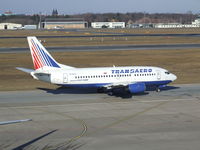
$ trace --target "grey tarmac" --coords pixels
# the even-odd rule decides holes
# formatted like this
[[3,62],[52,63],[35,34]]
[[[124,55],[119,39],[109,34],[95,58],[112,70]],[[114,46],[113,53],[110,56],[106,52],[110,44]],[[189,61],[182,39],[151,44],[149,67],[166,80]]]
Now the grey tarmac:
[[158,93],[154,91],[147,92],[141,95],[133,95],[132,97],[114,96],[109,96],[105,94],[98,94],[92,89],[51,89],[39,88],[33,91],[16,91],[0,92],[0,121],[17,120],[28,118],[32,119],[32,121],[0,126],[0,149],[51,149],[55,149],[106,150],[130,150],[142,150],[146,149],[151,150],[167,150],[171,149],[180,150],[189,150],[187,149],[199,150],[200,144],[200,84],[188,84],[186,85],[174,85],[169,87]]

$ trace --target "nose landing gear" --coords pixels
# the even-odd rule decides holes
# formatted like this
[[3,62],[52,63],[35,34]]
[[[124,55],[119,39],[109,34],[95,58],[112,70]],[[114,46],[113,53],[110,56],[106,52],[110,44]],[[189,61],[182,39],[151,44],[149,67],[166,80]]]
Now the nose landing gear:
[[166,85],[161,85],[156,87],[156,92],[161,92],[161,89],[166,87]]

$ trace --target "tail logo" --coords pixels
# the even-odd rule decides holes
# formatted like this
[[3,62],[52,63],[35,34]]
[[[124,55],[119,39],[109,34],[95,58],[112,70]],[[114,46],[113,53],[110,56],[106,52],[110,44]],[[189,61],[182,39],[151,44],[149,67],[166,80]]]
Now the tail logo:
[[54,67],[60,68],[60,66],[58,64],[53,58],[39,42],[40,41],[36,41],[36,42],[32,39],[28,42],[30,42],[29,44],[31,51],[34,67],[36,69],[37,69],[41,68],[45,66]]

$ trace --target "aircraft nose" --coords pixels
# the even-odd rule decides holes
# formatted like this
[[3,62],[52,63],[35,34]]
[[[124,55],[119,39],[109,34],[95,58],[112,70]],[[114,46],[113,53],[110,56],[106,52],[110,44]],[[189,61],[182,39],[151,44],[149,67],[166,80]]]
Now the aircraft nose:
[[172,81],[176,80],[177,78],[178,77],[174,74],[172,74]]

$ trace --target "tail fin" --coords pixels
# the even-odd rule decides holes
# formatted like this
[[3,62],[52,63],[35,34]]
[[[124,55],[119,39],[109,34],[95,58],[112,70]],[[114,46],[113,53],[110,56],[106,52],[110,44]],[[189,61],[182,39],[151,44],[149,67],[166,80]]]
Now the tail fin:
[[31,53],[34,66],[34,68],[35,70],[41,68],[45,66],[60,68],[60,66],[56,61],[48,52],[44,47],[38,40],[36,37],[27,37],[28,42]]

